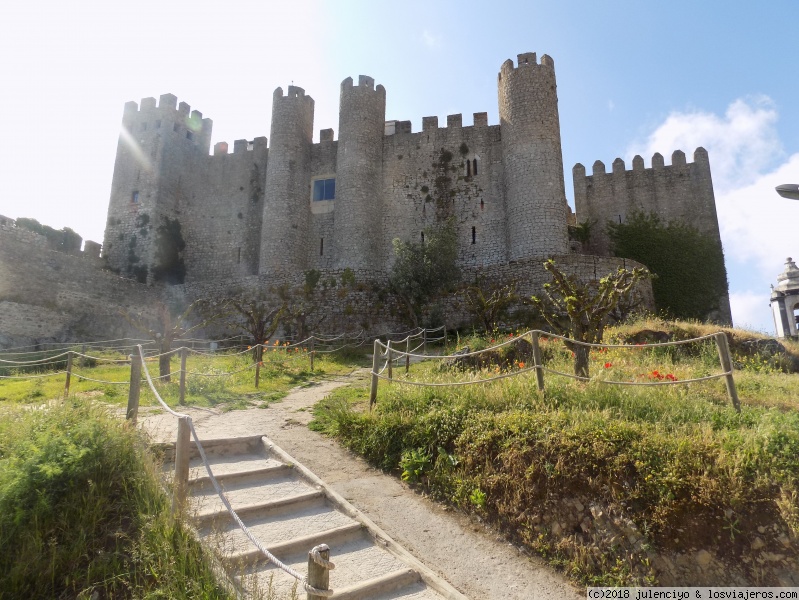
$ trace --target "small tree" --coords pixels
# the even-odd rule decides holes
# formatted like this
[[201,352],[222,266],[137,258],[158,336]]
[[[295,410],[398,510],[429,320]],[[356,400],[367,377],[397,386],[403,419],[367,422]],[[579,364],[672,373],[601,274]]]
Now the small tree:
[[[532,296],[532,302],[549,325],[558,333],[579,342],[596,343],[601,341],[610,315],[622,301],[627,302],[634,293],[635,286],[641,281],[652,277],[645,268],[636,268],[632,270],[621,268],[596,282],[585,284],[560,270],[552,259],[544,262],[544,267],[552,277],[553,281],[544,285],[543,298]],[[574,353],[574,373],[581,377],[589,377],[589,347],[566,341],[566,346]]]
[[513,304],[517,303],[520,299],[517,293],[517,281],[504,284],[499,283],[489,284],[482,281],[478,281],[471,285],[466,287],[463,294],[466,307],[468,311],[483,327],[486,333],[493,331],[502,317]]
[[424,307],[435,297],[454,285],[460,280],[461,274],[456,264],[457,254],[457,235],[452,220],[448,220],[445,224],[435,229],[425,229],[425,241],[420,243],[406,242],[397,239],[393,240],[395,259],[389,278],[390,291],[397,296],[405,307],[408,321],[417,328]]
[[219,314],[214,314],[197,322],[193,325],[188,325],[190,317],[199,306],[205,304],[205,301],[199,300],[193,302],[181,311],[180,305],[171,305],[159,300],[155,306],[155,320],[149,319],[141,313],[132,314],[120,309],[120,314],[129,324],[155,342],[159,353],[159,374],[165,382],[171,382],[171,368],[170,361],[173,342],[183,337],[189,333],[208,324],[217,318]]
[[261,361],[263,354],[262,345],[275,333],[287,308],[286,300],[271,296],[264,292],[259,292],[250,296],[242,294],[231,296],[222,302],[236,314],[243,317],[243,321],[236,321],[236,326],[250,335],[253,342],[255,361]]

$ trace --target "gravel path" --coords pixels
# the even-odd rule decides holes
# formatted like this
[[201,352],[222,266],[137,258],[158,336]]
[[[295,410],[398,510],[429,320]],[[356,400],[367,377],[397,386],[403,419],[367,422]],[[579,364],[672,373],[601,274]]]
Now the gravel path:
[[[361,458],[341,447],[334,441],[308,429],[311,418],[310,408],[334,389],[351,382],[366,372],[362,372],[295,390],[282,401],[266,407],[224,413],[216,410],[189,408],[182,411],[191,415],[201,439],[256,435],[266,435],[367,515],[407,550],[473,600],[550,598],[577,600],[584,597],[575,587],[540,560],[527,556],[474,520],[431,501],[418,494],[398,479],[373,468]],[[146,414],[142,411],[139,421],[149,432],[155,441],[174,441],[177,429],[176,421],[166,413]]]

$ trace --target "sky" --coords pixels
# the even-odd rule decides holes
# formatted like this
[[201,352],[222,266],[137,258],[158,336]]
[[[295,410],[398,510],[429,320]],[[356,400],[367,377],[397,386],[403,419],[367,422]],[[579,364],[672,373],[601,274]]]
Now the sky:
[[83,0],[63,1],[9,0],[0,6],[0,114],[4,115],[0,148],[0,216],[34,218],[55,228],[71,227],[85,238],[101,242],[124,102],[171,92],[214,121],[212,143],[269,135],[272,91],[294,83],[315,99],[315,130],[338,127],[339,85],[347,76],[370,75],[387,89],[387,119],[412,120],[413,131],[421,131],[422,117],[463,113],[464,125],[471,125],[473,112],[488,112],[489,124],[498,124],[496,76],[503,61],[525,51],[551,55],[556,69],[567,197],[573,208],[571,167],[578,162],[589,168],[597,158],[608,166],[620,156],[630,169],[633,155],[641,154],[649,168],[653,152],[664,154],[669,165],[672,151],[682,149],[690,160],[697,145],[709,152],[735,325],[773,333],[768,294],[788,256],[799,257],[799,202],[782,199],[774,191],[775,185],[799,182],[799,3],[795,0],[744,1],[538,0],[484,2],[347,0],[229,1],[138,0],[134,3]]

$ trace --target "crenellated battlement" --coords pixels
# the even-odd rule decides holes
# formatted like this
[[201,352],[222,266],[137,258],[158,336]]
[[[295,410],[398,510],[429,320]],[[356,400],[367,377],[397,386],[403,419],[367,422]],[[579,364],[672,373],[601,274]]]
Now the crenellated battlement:
[[207,149],[210,144],[210,140],[213,122],[210,118],[203,118],[203,114],[198,110],[192,110],[189,104],[185,102],[177,103],[177,97],[172,94],[162,94],[157,102],[153,97],[142,98],[139,104],[134,101],[127,102],[124,107],[123,118],[123,126],[131,133],[139,136],[151,132],[162,132],[171,131],[184,137],[200,148]]
[[364,75],[359,75],[357,87],[354,84],[353,77],[348,77],[343,80],[341,84],[341,92],[342,96],[346,94],[355,93],[357,89],[361,93],[371,92],[375,93],[385,98],[386,90],[382,84],[375,86],[375,82],[374,78]]
[[678,221],[690,224],[705,234],[720,240],[708,155],[704,148],[698,147],[693,154],[694,162],[688,163],[684,152],[676,149],[671,156],[671,165],[666,165],[662,154],[656,152],[651,159],[651,166],[647,168],[642,157],[637,154],[632,161],[632,169],[627,169],[624,159],[617,158],[613,161],[611,172],[607,172],[605,164],[598,160],[593,163],[591,175],[587,175],[585,167],[579,163],[573,167],[575,202],[578,222],[588,222],[597,225],[590,244],[591,252],[608,253],[611,246],[603,225],[609,221],[622,224],[633,213],[656,214],[665,222]]
[[[48,250],[68,255],[96,260],[100,259],[101,244],[88,240],[84,243],[82,237],[70,229],[56,230],[50,227],[33,222],[41,231],[35,231],[30,228],[17,224],[17,220],[0,215],[0,242],[11,241],[28,245],[43,250]],[[83,244],[84,249],[80,250]]]
[[[651,167],[647,169],[641,156],[637,155],[633,158],[631,171],[626,169],[625,162],[622,158],[618,157],[613,161],[611,173],[607,173],[605,164],[600,160],[596,160],[592,166],[592,174],[587,177],[606,175],[620,176],[630,172],[638,173],[649,170],[658,171],[664,169],[685,167],[691,164],[698,164],[709,167],[707,150],[699,146],[694,153],[694,163],[687,163],[685,153],[679,149],[672,152],[671,165],[665,165],[663,154],[656,152],[651,159]],[[586,177],[586,169],[580,162],[573,167],[573,175],[581,177]]]
[[213,156],[238,156],[250,152],[267,149],[267,139],[264,135],[250,140],[242,139],[234,141],[233,152],[229,154],[229,143],[222,141],[215,144],[213,148]]
[[542,55],[539,63],[537,59],[537,53],[533,52],[517,54],[517,62],[515,65],[512,59],[508,59],[501,65],[498,79],[501,80],[505,77],[510,77],[517,71],[521,70],[525,72],[541,71],[542,70],[554,72],[554,60],[547,54]]

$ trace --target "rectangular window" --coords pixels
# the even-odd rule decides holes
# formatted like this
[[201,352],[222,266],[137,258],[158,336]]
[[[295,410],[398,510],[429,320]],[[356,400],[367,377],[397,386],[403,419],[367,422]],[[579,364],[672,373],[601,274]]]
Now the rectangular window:
[[133,191],[131,197],[131,202],[135,204],[139,203],[139,191]]
[[194,139],[193,138],[193,132],[191,131],[186,131],[186,138],[190,140]]
[[335,178],[329,179],[321,179],[313,181],[313,201],[334,200],[335,198]]
[[177,123],[176,122],[173,126],[173,130],[174,132],[178,132],[180,128],[179,124]]
[[160,129],[161,127],[161,120],[156,120],[155,123],[155,127],[156,129]]

